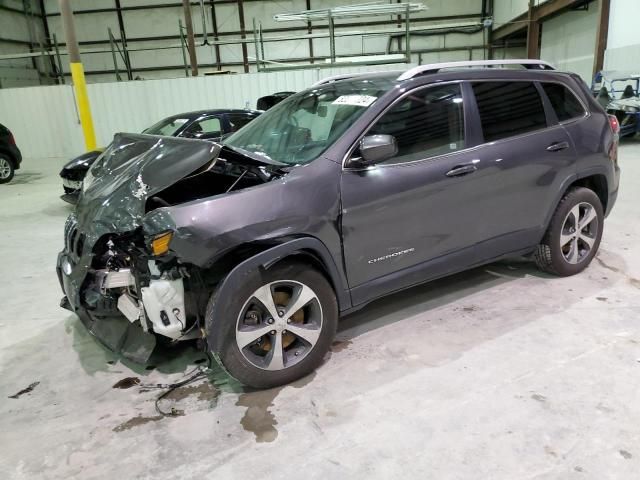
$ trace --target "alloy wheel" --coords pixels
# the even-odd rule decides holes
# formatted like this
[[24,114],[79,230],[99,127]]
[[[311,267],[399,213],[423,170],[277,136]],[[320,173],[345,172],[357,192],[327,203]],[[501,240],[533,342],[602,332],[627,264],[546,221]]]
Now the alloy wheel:
[[8,160],[4,158],[0,157],[0,179],[4,180],[8,178],[11,174],[11,165],[10,165]]
[[571,264],[579,264],[588,257],[593,247],[597,237],[598,231],[598,223],[597,212],[592,204],[585,202],[581,202],[573,207],[566,216],[563,225],[560,236],[560,246],[564,259]]
[[320,302],[316,294],[308,285],[292,280],[279,280],[262,286],[252,294],[241,309],[236,325],[236,342],[238,348],[247,361],[259,368],[272,371],[283,370],[296,364],[306,357],[316,344],[321,334],[323,323],[323,314]]

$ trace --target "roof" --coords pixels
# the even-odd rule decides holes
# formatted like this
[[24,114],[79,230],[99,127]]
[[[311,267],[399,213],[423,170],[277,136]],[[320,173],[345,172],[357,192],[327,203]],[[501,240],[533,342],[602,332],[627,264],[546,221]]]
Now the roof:
[[186,118],[190,120],[206,115],[226,114],[231,113],[261,113],[257,110],[243,109],[211,109],[209,110],[200,110],[188,112],[181,113],[165,117],[166,119],[181,118]]
[[[313,84],[311,88],[346,80],[377,78],[394,78],[398,81],[408,80],[417,77],[432,74],[443,73],[443,71],[458,71],[471,68],[493,69],[506,66],[522,66],[524,71],[555,71],[554,67],[545,61],[526,59],[508,59],[506,60],[485,60],[439,63],[422,65],[414,67],[405,71],[374,72],[354,73],[350,73],[335,75],[321,80]],[[511,67],[509,70],[514,71]]]

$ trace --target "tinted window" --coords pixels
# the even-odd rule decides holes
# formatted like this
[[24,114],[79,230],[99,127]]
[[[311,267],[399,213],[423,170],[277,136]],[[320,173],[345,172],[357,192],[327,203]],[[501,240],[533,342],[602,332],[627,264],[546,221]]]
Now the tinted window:
[[156,135],[172,136],[188,122],[188,119],[184,118],[167,118],[169,119],[164,119],[151,127],[143,131],[142,133]]
[[222,136],[222,127],[220,119],[217,117],[211,117],[209,118],[203,119],[195,122],[187,128],[186,133],[193,136],[197,137],[206,136]]
[[489,142],[539,129],[546,127],[546,119],[541,99],[533,83],[527,82],[480,82],[472,84],[480,115],[485,141]]
[[542,86],[555,111],[559,121],[564,121],[569,119],[583,116],[585,111],[581,104],[572,92],[567,88],[561,84],[549,83],[543,83]]
[[464,148],[464,122],[462,97],[459,85],[455,84],[422,89],[404,98],[381,117],[368,134],[390,134],[396,138],[398,145],[398,154],[393,158],[382,163],[393,163],[408,162],[455,151]]
[[228,118],[231,125],[231,132],[234,132],[238,130],[255,118],[255,116],[246,114],[228,114]]

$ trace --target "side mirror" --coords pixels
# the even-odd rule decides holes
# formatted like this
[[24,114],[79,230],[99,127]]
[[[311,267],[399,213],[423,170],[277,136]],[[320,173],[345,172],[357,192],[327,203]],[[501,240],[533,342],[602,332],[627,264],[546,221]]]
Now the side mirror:
[[350,159],[349,166],[356,167],[364,167],[376,164],[388,159],[392,158],[397,155],[398,149],[397,142],[394,136],[386,134],[366,135],[360,142],[359,148],[361,157]]

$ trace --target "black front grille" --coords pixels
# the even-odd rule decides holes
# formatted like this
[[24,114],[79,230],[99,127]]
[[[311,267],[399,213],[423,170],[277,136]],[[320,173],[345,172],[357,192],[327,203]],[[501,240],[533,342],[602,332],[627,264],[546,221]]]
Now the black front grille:
[[74,181],[79,181],[83,180],[86,175],[87,171],[88,170],[69,169],[65,169],[60,174],[62,178],[66,178],[66,179]]
[[67,252],[78,257],[82,255],[86,238],[85,234],[84,234],[79,231],[75,217],[71,216],[67,221],[64,232],[65,248]]

